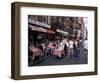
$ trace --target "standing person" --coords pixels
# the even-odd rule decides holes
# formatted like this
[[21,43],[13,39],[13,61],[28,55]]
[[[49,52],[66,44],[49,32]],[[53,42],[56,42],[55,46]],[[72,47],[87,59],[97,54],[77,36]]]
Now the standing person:
[[85,51],[88,51],[88,42],[87,37],[83,42],[83,46]]
[[73,56],[73,42],[72,37],[69,41],[69,54],[72,58]]
[[64,52],[65,56],[67,54],[66,49],[67,49],[66,40],[64,37],[62,41],[63,45]]
[[60,46],[63,50],[64,48],[64,41],[62,40],[60,44]]
[[68,54],[69,45],[68,38],[66,38],[66,45],[67,47],[66,50],[68,56],[69,52]]
[[45,50],[46,46],[45,48],[45,43],[46,42],[42,43],[41,44],[42,48],[41,46],[43,52],[43,56],[45,56]]
[[72,56],[76,57],[78,54],[77,48],[78,44],[77,39],[75,39],[73,45],[74,55]]
[[76,57],[79,58],[80,56],[80,42],[81,41],[77,40],[77,52]]
[[73,46],[74,46],[74,51],[75,53],[74,54],[76,58],[79,58],[80,50],[80,44],[79,40],[75,39]]
[[64,48],[65,54],[66,55],[68,55],[68,48],[69,44],[67,38],[65,38]]
[[67,55],[67,51],[66,48],[67,50],[67,45],[65,43],[64,46],[64,51],[65,55]]

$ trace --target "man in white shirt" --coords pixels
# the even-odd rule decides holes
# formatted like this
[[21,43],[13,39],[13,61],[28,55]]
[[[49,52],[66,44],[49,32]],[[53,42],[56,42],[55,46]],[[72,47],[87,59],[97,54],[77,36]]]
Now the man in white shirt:
[[73,44],[74,44],[72,40],[70,40],[69,43],[69,54],[72,58],[73,56]]

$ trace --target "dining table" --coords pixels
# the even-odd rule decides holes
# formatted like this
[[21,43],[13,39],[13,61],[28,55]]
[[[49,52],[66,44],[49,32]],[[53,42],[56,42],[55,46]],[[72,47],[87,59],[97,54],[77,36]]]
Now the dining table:
[[33,60],[34,60],[36,56],[42,56],[42,51],[39,49],[35,47],[32,47],[31,50],[33,52],[32,56],[33,54]]
[[61,55],[65,55],[64,50],[63,48],[57,48],[55,49],[54,50],[53,55],[56,56],[58,56],[60,58],[63,56]]

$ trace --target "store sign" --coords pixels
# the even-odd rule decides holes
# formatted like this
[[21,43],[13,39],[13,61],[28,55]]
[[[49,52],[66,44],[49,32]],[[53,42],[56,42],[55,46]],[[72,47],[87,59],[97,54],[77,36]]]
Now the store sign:
[[51,28],[51,26],[47,24],[37,21],[34,20],[30,18],[28,20],[29,24],[30,23],[38,25],[43,27],[50,28]]

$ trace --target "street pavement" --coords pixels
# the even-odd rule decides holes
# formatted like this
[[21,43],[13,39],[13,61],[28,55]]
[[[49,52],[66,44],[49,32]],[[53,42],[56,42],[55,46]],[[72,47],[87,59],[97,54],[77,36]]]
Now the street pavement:
[[31,66],[44,66],[57,65],[68,65],[81,64],[87,64],[88,62],[88,52],[86,51],[81,47],[80,48],[80,53],[79,58],[73,57],[73,58],[69,55],[65,55],[61,57],[63,58],[58,58],[54,56],[48,55],[44,57],[39,60],[34,61],[32,62],[28,62],[28,65]]

